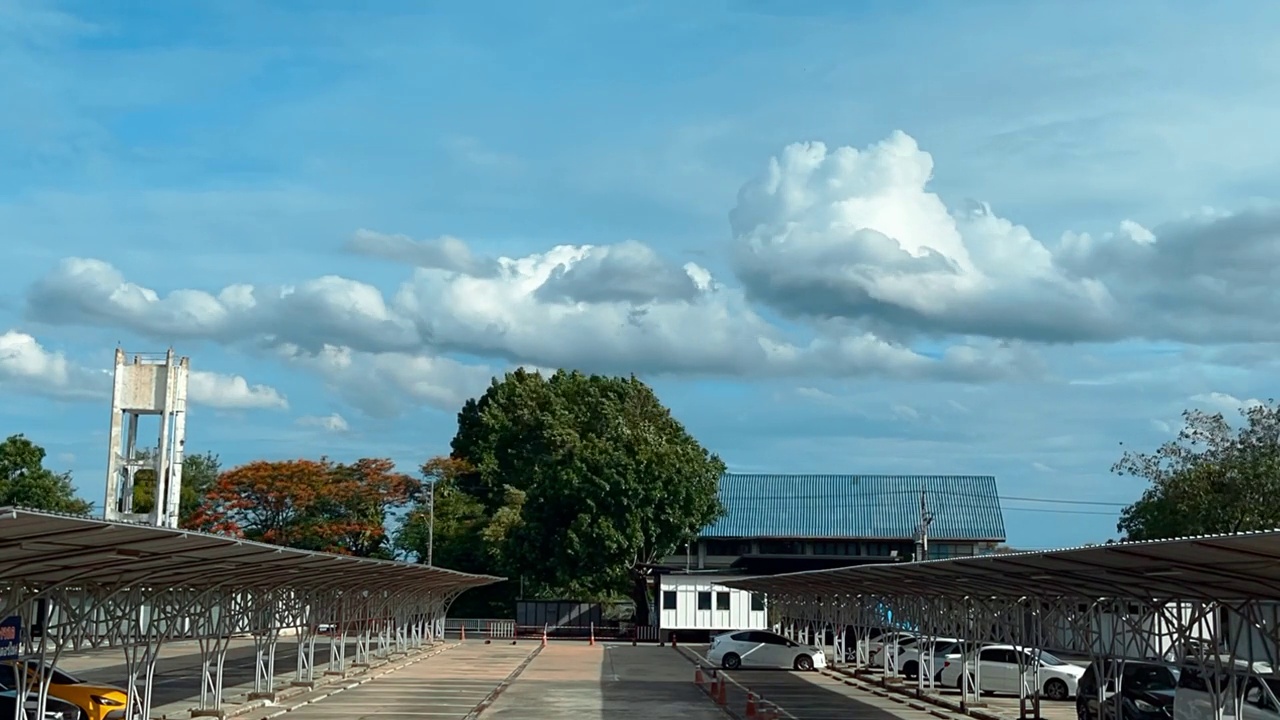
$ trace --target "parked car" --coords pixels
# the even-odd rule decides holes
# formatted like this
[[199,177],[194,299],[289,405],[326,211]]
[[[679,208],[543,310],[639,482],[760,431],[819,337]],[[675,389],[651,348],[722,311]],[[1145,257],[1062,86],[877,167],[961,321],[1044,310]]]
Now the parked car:
[[[1092,662],[1078,681],[1076,703],[1078,720],[1168,720],[1173,714],[1179,673],[1164,665],[1152,662],[1105,660]],[[1099,701],[1099,687],[1102,683],[1101,705]],[[1118,701],[1120,709],[1118,717],[1116,711]]]
[[[77,706],[51,696],[46,698],[45,711],[42,717],[37,714],[38,704],[38,697],[33,693],[27,693],[24,703],[24,717],[28,720],[82,720],[82,712]],[[18,702],[16,690],[3,688],[0,692],[0,718],[7,720],[17,717],[15,710]]]
[[[948,655],[958,655],[962,653],[963,645],[962,640],[951,638],[935,638],[924,643],[919,641],[912,643],[901,650],[896,660],[896,666],[905,678],[915,678],[920,671],[922,651],[935,679],[938,677]],[[931,653],[921,647],[922,643],[932,648]]]
[[1179,720],[1216,720],[1219,716],[1213,697],[1218,696],[1222,717],[1233,717],[1239,720],[1280,720],[1280,678],[1269,664],[1260,662],[1252,663],[1242,660],[1232,661],[1228,658],[1219,658],[1218,662],[1210,663],[1189,662],[1180,669],[1174,703],[1174,719]]
[[[1084,668],[1066,662],[1048,653],[1030,648],[1011,645],[988,645],[979,650],[977,679],[980,684],[979,691],[986,693],[1004,693],[1019,694],[1023,686],[1030,692],[1035,689],[1034,681],[1038,670],[1040,694],[1051,700],[1066,700],[1076,696],[1079,678],[1084,674]],[[938,680],[943,686],[961,688],[963,681],[962,668],[968,672],[970,687],[974,687],[973,660],[964,661],[959,654],[947,656]]]
[[845,662],[852,663],[857,661],[859,648],[864,651],[864,655],[869,652],[869,646],[890,631],[877,627],[869,628],[863,637],[859,637],[858,629],[850,625],[846,629],[846,637],[854,639],[853,643],[847,646],[845,652]]
[[900,646],[905,641],[915,638],[915,634],[910,632],[902,631],[891,631],[872,636],[869,640],[864,641],[869,661],[880,653],[886,645],[892,645],[896,643]]
[[[127,703],[127,693],[124,689],[111,685],[86,681],[50,665],[46,664],[45,671],[49,681],[48,695],[73,704],[82,710],[84,720],[117,720],[124,717],[124,709]],[[28,658],[23,663],[33,684],[38,678],[39,663],[35,658]],[[15,661],[8,661],[0,672],[12,678]]]
[[759,630],[745,630],[719,634],[713,637],[707,655],[708,661],[729,670],[745,667],[794,669],[805,671],[826,667],[826,659],[822,648],[814,646],[803,646],[776,633]]
[[896,645],[892,642],[887,642],[869,655],[869,664],[873,667],[882,667],[886,665],[886,657],[889,669],[894,670],[898,669],[897,659],[900,654],[917,643],[919,638],[913,635],[897,639]]

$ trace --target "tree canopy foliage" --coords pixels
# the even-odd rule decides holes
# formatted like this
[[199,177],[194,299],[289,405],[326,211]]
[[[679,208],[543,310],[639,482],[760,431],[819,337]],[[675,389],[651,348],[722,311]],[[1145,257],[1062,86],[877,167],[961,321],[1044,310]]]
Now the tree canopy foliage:
[[[221,471],[220,457],[212,453],[183,456],[182,473],[179,506],[179,522],[185,525],[200,506],[204,498],[213,488]],[[156,474],[154,470],[148,468],[137,471],[134,475],[133,498],[132,508],[136,513],[149,513],[154,507],[156,483]],[[152,452],[145,450],[141,450],[134,454],[139,459],[148,459],[152,457]]]
[[[629,595],[636,603],[639,622],[647,622],[646,568],[671,554],[723,513],[718,498],[718,481],[726,466],[699,444],[661,403],[650,387],[634,377],[610,377],[562,371],[549,376],[519,370],[494,381],[482,398],[470,400],[462,408],[450,460],[438,459],[423,469],[437,478],[435,562],[456,569],[505,575],[525,588],[526,595],[584,598]],[[400,535],[400,546],[423,558],[422,508],[416,509]]]
[[[464,462],[450,457],[436,457],[424,463],[420,469],[425,483],[430,487],[422,492],[421,500],[406,516],[396,537],[396,546],[402,552],[414,555],[422,562],[428,562],[429,554],[433,563],[454,569],[468,568],[475,571],[491,566],[487,545],[480,542],[490,521],[481,504],[474,498],[461,491],[457,480],[472,469]],[[432,504],[434,504],[434,533],[432,529]]]
[[0,442],[0,506],[21,506],[33,509],[81,515],[86,515],[92,510],[92,504],[78,497],[69,472],[57,473],[44,466],[46,451],[23,435],[15,434]]
[[1169,441],[1152,453],[1127,451],[1112,470],[1118,474],[1143,478],[1151,483],[1139,500],[1123,510],[1117,528],[1130,540],[1147,540],[1196,535],[1280,528],[1280,406],[1271,401],[1241,409],[1242,422],[1235,427],[1222,415],[1189,410],[1183,414],[1184,426],[1175,440]]
[[324,459],[316,460],[258,461],[242,465],[221,474],[187,523],[186,527],[302,549],[369,557],[390,558],[393,550],[387,528],[390,512],[404,506],[416,497],[420,484],[413,477],[397,472],[391,460],[366,458],[347,465]]

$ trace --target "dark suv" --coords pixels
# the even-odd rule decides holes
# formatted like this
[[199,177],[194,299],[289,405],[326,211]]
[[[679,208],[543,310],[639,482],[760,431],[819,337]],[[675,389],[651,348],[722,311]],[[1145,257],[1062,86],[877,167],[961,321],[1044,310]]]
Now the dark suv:
[[[1078,720],[1170,720],[1173,716],[1173,708],[1177,687],[1177,675],[1168,667],[1154,662],[1134,661],[1105,660],[1092,662],[1078,682],[1076,701]],[[1099,708],[1099,677],[1104,678],[1103,701]],[[1117,699],[1121,714],[1116,714]]]

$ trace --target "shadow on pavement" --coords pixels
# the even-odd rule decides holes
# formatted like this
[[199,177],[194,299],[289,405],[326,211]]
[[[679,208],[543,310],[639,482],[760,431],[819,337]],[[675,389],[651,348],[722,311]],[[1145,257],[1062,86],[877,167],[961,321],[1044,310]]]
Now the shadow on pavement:
[[601,720],[625,720],[644,718],[659,720],[723,720],[723,715],[708,696],[694,684],[694,666],[675,649],[650,645],[632,646],[626,643],[607,647],[601,661],[599,685],[602,698],[600,716]]
[[[847,689],[835,681],[813,672],[753,669],[729,673],[732,679],[764,700],[773,702],[797,718],[857,718],[861,720],[901,720],[905,718],[933,718],[928,712],[916,710],[888,700],[865,695],[859,691]],[[727,694],[727,708],[737,716],[744,717],[747,704],[746,691],[730,682]]]
[[[152,694],[152,708],[199,697],[201,688],[201,657],[198,651],[193,653],[163,658],[157,663]],[[231,688],[254,682],[256,656],[254,648],[241,646],[228,649],[223,671],[224,698],[232,696]],[[105,665],[74,673],[83,679],[123,686],[127,683],[127,666],[122,660],[119,664]],[[297,660],[298,643],[281,641],[277,646],[275,668],[277,677],[293,673]],[[322,674],[329,659],[329,644],[317,642],[315,650],[315,666],[317,678]],[[352,658],[355,646],[348,646],[347,657]]]
[[[1023,715],[1017,695],[1003,694],[984,694],[975,706],[988,712],[1006,716],[1019,717]],[[1073,720],[1077,716],[1075,700],[1056,701],[1041,697],[1041,717],[1047,720]],[[946,687],[936,684],[932,690],[926,686],[921,697],[927,699],[932,697],[947,702],[959,704],[961,692],[953,687]],[[865,683],[884,687],[879,673],[874,672],[859,677]],[[912,698],[916,697],[917,682],[912,679],[899,686],[906,689]],[[1032,700],[1028,697],[1026,708],[1027,717],[1032,717]]]

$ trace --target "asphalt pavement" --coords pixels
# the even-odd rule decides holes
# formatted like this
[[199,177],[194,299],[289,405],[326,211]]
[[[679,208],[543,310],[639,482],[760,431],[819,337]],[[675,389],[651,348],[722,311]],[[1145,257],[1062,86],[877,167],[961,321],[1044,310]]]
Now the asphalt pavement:
[[[527,659],[540,648],[531,642],[521,645],[497,644],[485,645],[476,640],[449,650],[441,655],[406,666],[365,683],[337,692],[288,712],[289,720],[343,720],[385,718],[389,720],[405,720],[409,718],[430,718],[434,720],[460,720],[471,717],[478,707],[490,699],[505,682],[525,666]],[[537,715],[521,713],[516,717],[531,720]],[[491,718],[490,712],[485,711],[483,718]],[[245,720],[254,720],[253,712]]]
[[592,646],[579,641],[552,641],[481,716],[487,720],[640,720],[722,720],[726,716],[692,682],[692,665],[674,649],[649,645],[632,646],[628,643],[605,643]]

